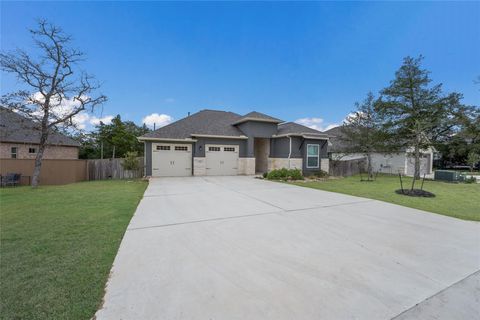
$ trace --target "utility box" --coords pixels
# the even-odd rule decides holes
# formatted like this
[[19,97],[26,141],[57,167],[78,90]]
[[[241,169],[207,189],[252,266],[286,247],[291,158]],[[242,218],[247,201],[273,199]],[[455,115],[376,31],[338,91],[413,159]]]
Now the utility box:
[[462,179],[461,173],[457,171],[443,170],[436,170],[434,173],[434,180],[438,180],[445,181],[454,182],[461,181]]

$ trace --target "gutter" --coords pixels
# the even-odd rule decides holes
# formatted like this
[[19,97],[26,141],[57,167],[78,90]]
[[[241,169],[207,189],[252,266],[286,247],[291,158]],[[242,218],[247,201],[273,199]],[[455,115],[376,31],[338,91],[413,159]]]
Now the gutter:
[[215,135],[204,134],[191,134],[192,137],[208,138],[212,138],[229,139],[248,139],[248,137],[244,135],[236,136]]
[[290,158],[291,160],[292,146],[292,138],[289,134],[288,136],[289,140],[289,153],[288,158],[289,170],[291,167],[291,162]]
[[159,138],[143,137],[137,137],[137,140],[141,142],[150,141],[156,141],[175,142],[195,142],[198,140],[189,138],[181,139],[163,138]]

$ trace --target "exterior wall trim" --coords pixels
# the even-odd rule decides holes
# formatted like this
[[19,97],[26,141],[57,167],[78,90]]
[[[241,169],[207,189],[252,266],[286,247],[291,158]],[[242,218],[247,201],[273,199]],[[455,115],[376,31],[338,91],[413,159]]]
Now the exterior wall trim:
[[239,136],[230,136],[216,135],[198,134],[192,134],[190,135],[194,137],[207,138],[213,138],[230,139],[248,139],[248,137],[243,135]]
[[139,142],[150,141],[156,141],[175,142],[188,142],[192,143],[198,141],[195,139],[187,138],[183,139],[179,139],[163,138],[158,138],[142,137],[138,137],[137,140],[141,141]]

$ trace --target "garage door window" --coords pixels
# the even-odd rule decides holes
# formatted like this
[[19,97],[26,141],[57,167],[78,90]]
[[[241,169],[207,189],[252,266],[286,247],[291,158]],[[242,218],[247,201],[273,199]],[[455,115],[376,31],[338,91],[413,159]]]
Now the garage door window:
[[207,150],[217,152],[221,151],[221,148],[219,147],[209,147],[209,149]]
[[231,152],[235,152],[235,148],[233,147],[224,147],[224,151]]
[[166,151],[170,150],[170,146],[166,146],[160,145],[161,146],[157,146],[156,149],[158,150],[162,150]]
[[319,166],[319,145],[317,144],[308,144],[307,147],[307,168],[318,168]]
[[175,151],[188,151],[188,147],[186,146],[175,146]]

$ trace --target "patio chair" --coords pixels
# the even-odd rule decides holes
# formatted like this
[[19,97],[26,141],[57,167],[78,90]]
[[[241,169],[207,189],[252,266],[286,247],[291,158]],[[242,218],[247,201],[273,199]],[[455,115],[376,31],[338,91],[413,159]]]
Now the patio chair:
[[21,174],[13,173],[7,173],[2,179],[1,183],[2,187],[5,186],[13,186],[15,187],[20,184],[20,182]]

